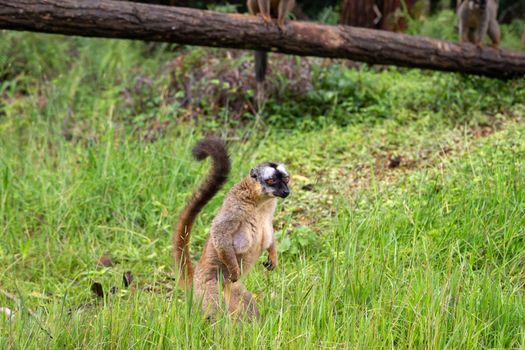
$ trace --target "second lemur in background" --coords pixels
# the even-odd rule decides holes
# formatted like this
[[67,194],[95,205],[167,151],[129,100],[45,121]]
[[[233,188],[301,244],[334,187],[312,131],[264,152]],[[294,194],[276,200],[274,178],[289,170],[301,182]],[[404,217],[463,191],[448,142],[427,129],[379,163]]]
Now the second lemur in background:
[[[293,8],[295,4],[295,0],[247,0],[247,6],[251,15],[260,15],[266,23],[270,23],[272,18],[277,18],[277,23],[280,29],[284,29],[286,19]],[[263,51],[256,51],[255,56],[255,73],[257,84],[264,82],[267,69],[267,52]]]
[[461,42],[470,42],[474,44],[478,47],[482,47],[482,42],[487,32],[492,41],[492,45],[495,49],[499,47],[500,39],[500,29],[497,20],[497,13],[498,5],[496,0],[464,0],[459,6],[457,12],[459,20],[459,36]]

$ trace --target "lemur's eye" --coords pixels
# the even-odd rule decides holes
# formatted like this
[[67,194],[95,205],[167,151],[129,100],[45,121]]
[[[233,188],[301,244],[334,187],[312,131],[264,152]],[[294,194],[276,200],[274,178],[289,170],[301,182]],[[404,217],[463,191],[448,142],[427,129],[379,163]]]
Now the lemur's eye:
[[271,186],[275,184],[275,180],[271,178],[270,178],[266,180],[265,181],[266,184]]
[[288,183],[290,179],[289,176],[284,176],[286,177],[282,177],[284,178],[282,179],[285,184],[287,184]]

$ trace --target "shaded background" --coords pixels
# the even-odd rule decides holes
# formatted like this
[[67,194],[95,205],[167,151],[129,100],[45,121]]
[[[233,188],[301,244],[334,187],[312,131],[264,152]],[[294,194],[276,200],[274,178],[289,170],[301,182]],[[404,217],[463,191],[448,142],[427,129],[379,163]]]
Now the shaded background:
[[[403,25],[391,19],[395,10],[401,8],[401,4],[402,0],[298,0],[299,10],[299,17],[302,17],[303,12],[308,18],[316,19],[327,9],[331,8],[341,12],[341,19],[343,23],[360,26],[382,29],[397,30],[402,29]],[[200,8],[206,8],[217,5],[235,5],[240,12],[246,12],[246,0],[241,0],[132,0],[138,2],[177,6]],[[525,19],[525,1],[507,0],[499,0],[499,20],[504,23],[508,23],[517,18]],[[409,0],[405,0],[406,5],[409,10],[416,9],[417,13],[424,11],[430,13],[445,9],[455,9],[457,0],[429,0],[423,1]],[[382,13],[382,19],[377,22],[377,16],[374,10],[374,6]]]

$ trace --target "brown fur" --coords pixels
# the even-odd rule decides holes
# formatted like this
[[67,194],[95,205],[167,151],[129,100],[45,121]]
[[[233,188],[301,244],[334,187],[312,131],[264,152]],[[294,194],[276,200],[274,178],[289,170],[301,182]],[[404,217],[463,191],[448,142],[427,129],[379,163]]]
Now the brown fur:
[[278,26],[282,29],[284,28],[285,22],[289,14],[293,8],[295,4],[295,0],[247,0],[247,6],[250,14],[255,15],[259,14],[265,22],[270,23],[272,17],[278,19]]
[[500,43],[500,29],[497,20],[497,11],[498,5],[495,0],[487,0],[484,9],[472,9],[469,5],[469,0],[465,0],[458,6],[457,13],[459,20],[459,36],[461,42],[470,42],[481,48],[483,39],[486,34],[488,34],[492,41],[492,45],[494,48],[498,48]]
[[[218,213],[212,223],[210,233],[199,261],[193,270],[189,256],[188,247],[192,224],[199,211],[223,183],[223,179],[213,180],[211,174],[191,200],[182,214],[174,236],[174,255],[180,271],[189,277],[183,281],[187,286],[193,282],[193,293],[202,303],[202,308],[206,314],[213,317],[220,309],[232,315],[246,315],[251,318],[259,316],[259,311],[251,295],[238,280],[252,268],[264,250],[268,250],[269,258],[265,265],[268,269],[272,269],[278,264],[273,234],[272,222],[276,204],[276,198],[263,192],[260,183],[251,176],[245,177],[228,192]],[[223,157],[211,153],[209,146],[207,150],[214,160],[212,174],[217,175],[219,167],[216,160],[224,159],[225,150],[219,150]],[[207,144],[206,140],[197,145]]]

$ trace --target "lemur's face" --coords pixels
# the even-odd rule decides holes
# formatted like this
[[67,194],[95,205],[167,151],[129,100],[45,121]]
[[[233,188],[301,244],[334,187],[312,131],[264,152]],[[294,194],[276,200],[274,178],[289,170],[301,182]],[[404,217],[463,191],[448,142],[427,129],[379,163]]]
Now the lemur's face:
[[476,9],[476,10],[480,9],[484,9],[486,5],[486,0],[469,0],[469,8],[472,9]]
[[267,162],[258,165],[250,171],[250,176],[260,183],[263,193],[271,196],[275,196],[285,198],[289,195],[290,191],[288,185],[289,179],[289,175],[283,164],[271,162]]

